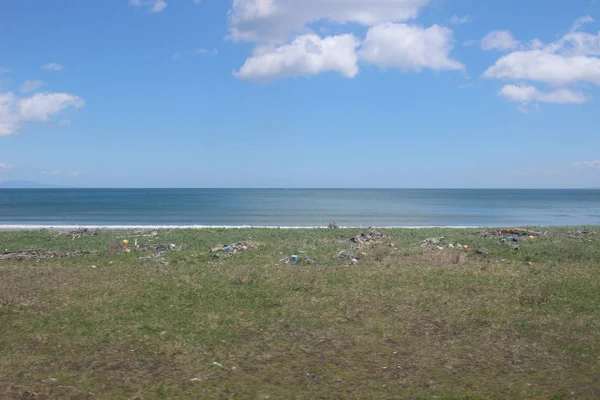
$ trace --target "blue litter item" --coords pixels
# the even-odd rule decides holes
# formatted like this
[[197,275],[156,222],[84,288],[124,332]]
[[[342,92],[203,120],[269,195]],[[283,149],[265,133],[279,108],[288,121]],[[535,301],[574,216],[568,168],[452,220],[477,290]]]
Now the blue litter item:
[[295,255],[293,255],[290,257],[291,261],[295,262],[299,261],[299,256]]
[[158,251],[167,250],[168,248],[169,247],[162,245],[160,245],[156,247],[155,250]]
[[508,241],[517,242],[518,242],[519,238],[518,240],[518,237],[515,236],[511,236],[507,238]]
[[230,245],[228,245],[224,247],[224,251],[228,253],[230,253],[232,250]]

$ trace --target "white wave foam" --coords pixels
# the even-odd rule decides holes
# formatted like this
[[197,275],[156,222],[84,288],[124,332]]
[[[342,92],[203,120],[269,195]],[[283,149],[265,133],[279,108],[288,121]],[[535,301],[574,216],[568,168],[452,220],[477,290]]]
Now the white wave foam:
[[[34,225],[20,224],[22,225],[0,225],[0,230],[38,230],[42,229],[57,230],[65,230],[85,228],[90,229],[119,230],[144,229],[194,229],[198,230],[205,229],[285,229],[289,230],[296,229],[329,229],[324,226],[264,226],[242,225],[233,226],[217,225]],[[458,229],[481,228],[476,226],[342,226],[343,229],[365,229],[369,228],[386,229],[416,229],[439,228],[454,228]]]

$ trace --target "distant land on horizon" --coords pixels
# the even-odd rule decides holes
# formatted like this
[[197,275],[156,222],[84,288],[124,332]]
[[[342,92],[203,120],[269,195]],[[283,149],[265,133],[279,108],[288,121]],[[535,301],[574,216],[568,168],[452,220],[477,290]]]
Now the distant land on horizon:
[[135,188],[113,187],[97,187],[75,186],[68,186],[43,183],[35,181],[23,180],[9,180],[7,181],[0,181],[0,189],[139,189],[143,190],[160,189],[168,190],[185,189],[208,189],[225,190],[229,189],[236,190],[268,190],[272,189],[279,190],[600,190],[600,187],[566,188],[539,188],[535,189],[519,188],[254,188],[250,187],[244,188],[210,188],[204,187],[162,188],[158,187],[154,188]]
[[9,181],[0,182],[0,189],[39,189],[66,188],[68,187],[57,185],[40,183],[40,182],[21,180],[13,180]]

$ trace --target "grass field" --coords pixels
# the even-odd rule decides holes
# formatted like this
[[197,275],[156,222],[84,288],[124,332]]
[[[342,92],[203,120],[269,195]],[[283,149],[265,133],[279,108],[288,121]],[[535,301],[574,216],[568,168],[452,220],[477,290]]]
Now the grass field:
[[[362,231],[341,229],[281,230],[176,230],[160,232],[158,237],[138,236],[132,232],[104,232],[96,236],[57,236],[56,232],[0,232],[0,253],[27,249],[90,252],[67,258],[0,258],[0,398],[13,399],[459,399],[600,399],[600,232],[570,236],[566,229],[550,229],[546,234],[505,243],[501,237],[484,237],[475,229],[379,230],[389,236],[361,246],[348,240]],[[210,247],[244,241],[258,247],[229,256],[213,257]],[[164,251],[164,257],[137,259],[153,254],[152,246],[160,244],[183,246]],[[445,236],[442,243],[421,247],[425,238]],[[468,249],[448,249],[449,243],[468,245]],[[292,253],[299,256],[299,262],[284,263]],[[123,238],[129,240],[130,253],[124,252]],[[349,265],[352,257],[359,259],[356,265]]]

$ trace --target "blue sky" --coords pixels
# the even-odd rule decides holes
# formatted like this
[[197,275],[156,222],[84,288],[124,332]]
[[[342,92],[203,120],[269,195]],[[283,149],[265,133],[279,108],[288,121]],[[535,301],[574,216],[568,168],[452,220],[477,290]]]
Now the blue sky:
[[0,180],[29,180],[80,187],[498,187],[600,187],[600,2],[585,0],[476,1],[472,0],[116,0],[99,1],[51,0],[4,1],[0,12]]

